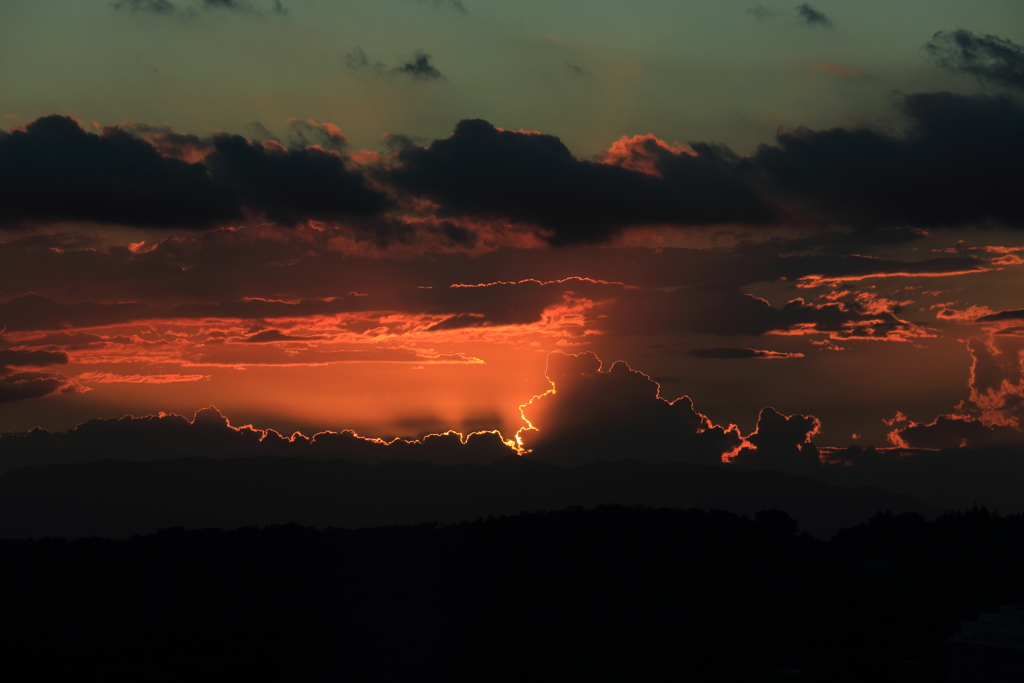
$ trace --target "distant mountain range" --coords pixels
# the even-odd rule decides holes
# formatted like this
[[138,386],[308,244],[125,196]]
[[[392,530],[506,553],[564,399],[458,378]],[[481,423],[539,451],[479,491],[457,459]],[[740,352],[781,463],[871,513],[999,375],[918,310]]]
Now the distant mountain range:
[[107,459],[84,463],[28,466],[0,474],[0,536],[8,538],[54,536],[123,538],[177,526],[230,528],[294,522],[305,526],[354,528],[431,522],[446,523],[531,511],[614,504],[680,508],[720,509],[746,515],[773,508],[785,511],[800,523],[801,530],[826,539],[839,529],[859,524],[878,511],[914,512],[933,519],[941,510],[917,499],[870,486],[854,487],[830,486],[808,478],[771,471],[737,471],[723,467],[680,463],[652,464],[636,460],[593,463],[576,467],[557,466],[511,455],[488,465],[436,465],[424,462],[389,461],[374,465],[338,460],[268,457],[217,459],[201,457],[140,462]]

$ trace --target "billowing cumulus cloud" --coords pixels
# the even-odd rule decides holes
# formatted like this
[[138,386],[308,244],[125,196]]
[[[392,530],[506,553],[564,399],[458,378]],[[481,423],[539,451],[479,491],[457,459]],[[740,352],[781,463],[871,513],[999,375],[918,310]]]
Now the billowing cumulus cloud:
[[103,128],[99,134],[85,131],[71,118],[52,115],[0,136],[0,222],[9,225],[42,221],[73,220],[116,223],[144,227],[179,227],[204,228],[251,213],[289,224],[313,218],[327,220],[376,212],[386,207],[385,196],[369,188],[364,177],[340,155],[315,147],[287,150],[273,143],[253,144],[240,136],[217,134],[208,139],[157,131],[152,144],[117,126]]
[[[608,242],[632,228],[677,229],[699,226],[854,227],[886,244],[922,228],[957,226],[1024,226],[1024,209],[1013,199],[1024,173],[1017,161],[1024,152],[1024,108],[1013,98],[932,93],[907,96],[903,107],[912,124],[902,136],[867,128],[782,131],[775,145],[763,145],[747,159],[720,145],[667,143],[651,135],[624,136],[595,160],[578,159],[557,137],[535,132],[502,130],[483,120],[463,120],[451,135],[422,148],[406,140],[390,155],[347,150],[347,138],[334,124],[290,119],[285,145],[264,128],[253,133],[260,143],[223,132],[201,137],[139,122],[88,132],[68,117],[47,116],[0,135],[0,221],[8,227],[67,220],[168,228],[209,228],[238,221],[269,220],[289,227],[313,220],[345,228],[354,241],[367,240],[382,248],[431,244],[452,250],[544,239],[554,245]],[[416,78],[437,79],[436,69],[422,55],[397,69]],[[380,69],[359,50],[350,59],[358,69]]]
[[968,382],[969,396],[952,414],[938,416],[930,423],[911,422],[901,413],[890,423],[898,427],[889,434],[890,441],[897,446],[916,448],[969,448],[1024,447],[1024,346],[1024,337],[993,335],[987,340],[972,338],[966,343],[973,359]]
[[214,150],[205,161],[213,177],[231,190],[242,206],[285,224],[292,224],[310,219],[335,220],[353,215],[377,212],[386,206],[385,199],[380,193],[369,188],[361,174],[347,166],[343,157],[315,148],[288,150],[252,143],[240,136],[216,135],[213,140]]
[[448,139],[435,140],[428,148],[411,147],[398,152],[399,165],[389,171],[389,180],[401,189],[436,201],[448,215],[482,214],[503,217],[539,226],[550,235],[550,241],[559,244],[599,242],[629,226],[656,223],[699,225],[732,222],[766,223],[774,220],[774,211],[757,196],[746,174],[751,170],[725,148],[702,146],[692,155],[667,152],[656,157],[660,177],[609,164],[578,160],[559,139],[551,135],[502,130],[483,120],[463,120]]
[[535,458],[563,464],[572,464],[599,459],[614,460],[634,458],[650,461],[684,461],[702,463],[720,463],[724,454],[731,453],[740,446],[742,439],[735,425],[723,428],[696,411],[690,398],[682,397],[670,402],[659,396],[659,385],[648,376],[619,361],[604,371],[600,360],[592,352],[573,355],[556,352],[548,356],[546,375],[553,388],[522,407],[522,414],[533,428],[521,430],[519,437]]
[[773,469],[790,472],[804,472],[817,470],[820,466],[819,452],[812,439],[820,430],[820,422],[815,416],[794,415],[786,416],[771,407],[765,407],[759,414],[756,430],[745,439],[748,445],[739,450],[732,458],[732,462],[739,466],[761,469]]
[[0,221],[9,225],[23,221],[81,220],[158,227],[207,227],[217,222],[240,216],[239,208],[228,189],[215,183],[203,166],[161,156],[152,146],[115,127],[106,129],[100,134],[86,132],[69,117],[51,115],[29,123],[24,129],[0,134]]
[[970,31],[960,29],[949,32],[939,31],[925,46],[926,51],[941,67],[973,76],[982,81],[1018,89],[1024,89],[1024,47],[1009,40],[992,35],[977,35]]
[[[267,456],[346,460],[365,463],[376,463],[395,459],[432,462],[436,464],[489,463],[516,453],[496,431],[480,432],[464,435],[454,432],[428,435],[418,440],[382,440],[362,437],[351,431],[318,433],[311,438],[299,433],[286,437],[272,429],[259,429],[248,425],[237,428],[213,406],[196,412],[192,421],[180,415],[169,414],[89,420],[66,432],[33,431],[23,434],[0,434],[0,472],[27,465],[87,461],[108,458],[128,460],[152,460],[197,456],[219,458]],[[5,387],[0,380],[0,398]]]

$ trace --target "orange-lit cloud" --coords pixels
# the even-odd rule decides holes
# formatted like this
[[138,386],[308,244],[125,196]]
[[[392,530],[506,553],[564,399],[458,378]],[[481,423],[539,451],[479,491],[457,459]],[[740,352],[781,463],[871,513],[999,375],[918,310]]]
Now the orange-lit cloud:
[[192,382],[210,379],[208,375],[193,374],[189,375],[179,374],[134,374],[128,375],[105,372],[87,372],[76,375],[75,380],[86,383],[120,383],[143,384],[160,384],[182,382]]
[[600,162],[619,166],[634,171],[654,176],[661,177],[661,173],[658,164],[660,154],[686,154],[692,156],[697,156],[694,151],[675,141],[670,145],[651,134],[630,137],[624,136],[617,141],[606,151],[600,155]]

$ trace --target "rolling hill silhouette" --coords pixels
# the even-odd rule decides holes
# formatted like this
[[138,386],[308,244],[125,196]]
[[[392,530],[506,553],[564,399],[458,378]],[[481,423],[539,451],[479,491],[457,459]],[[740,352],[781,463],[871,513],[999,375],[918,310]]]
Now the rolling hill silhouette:
[[745,515],[772,508],[784,510],[800,523],[802,529],[820,537],[861,522],[880,510],[917,513],[930,519],[941,511],[915,498],[867,486],[855,488],[829,486],[807,478],[770,471],[741,472],[720,467],[680,463],[652,464],[635,460],[593,463],[572,468],[547,464],[512,455],[489,465],[440,466],[422,462],[390,461],[374,465],[335,460],[263,457],[230,459],[191,458],[145,462],[106,460],[77,464],[29,466],[0,475],[0,537],[50,536],[123,538],[176,526],[234,528],[250,525],[293,523],[312,526],[353,528],[431,522],[448,523],[527,511],[613,504],[726,510]]

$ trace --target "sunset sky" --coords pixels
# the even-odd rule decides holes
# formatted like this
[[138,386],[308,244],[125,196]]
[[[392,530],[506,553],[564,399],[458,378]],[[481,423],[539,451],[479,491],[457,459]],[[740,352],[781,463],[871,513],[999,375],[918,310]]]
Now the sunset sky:
[[[814,444],[943,447],[1024,444],[1024,7],[1022,0],[817,0],[805,5],[744,1],[244,0],[42,0],[0,4],[0,431],[67,430],[88,419],[196,411],[213,404],[233,423],[307,434],[346,429],[381,438],[497,429],[509,440],[531,420],[541,437],[587,429],[588,421],[625,419],[654,381],[667,402],[687,395],[705,433],[721,435],[724,454],[755,430],[762,408],[819,420]],[[620,360],[641,375],[607,372]]]

